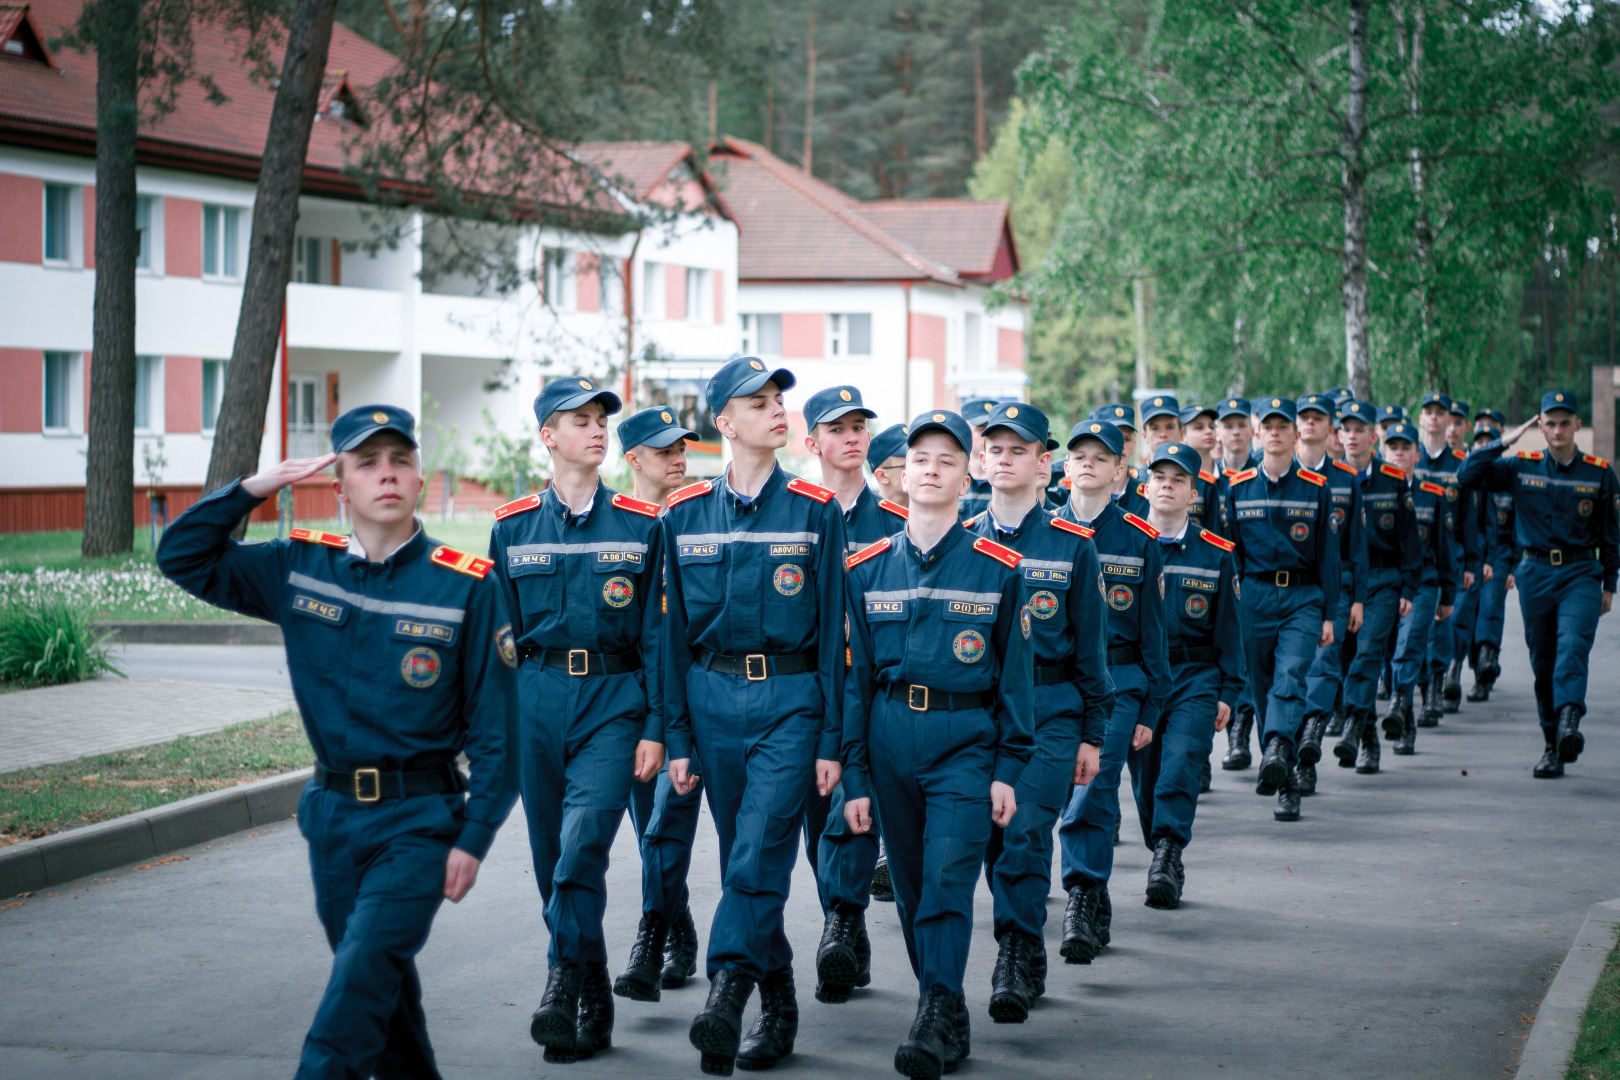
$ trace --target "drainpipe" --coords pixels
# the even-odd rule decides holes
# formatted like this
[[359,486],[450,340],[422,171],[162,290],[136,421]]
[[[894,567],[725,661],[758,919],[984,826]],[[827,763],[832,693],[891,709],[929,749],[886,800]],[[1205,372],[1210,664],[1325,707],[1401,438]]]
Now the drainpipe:
[[644,231],[637,229],[630,254],[624,259],[623,280],[623,294],[625,329],[625,366],[623,399],[628,412],[635,412],[633,368],[634,330],[634,269],[636,256]]
[[911,281],[902,282],[904,295],[905,329],[905,355],[903,359],[903,389],[904,399],[902,403],[902,423],[909,422],[911,379],[912,325],[910,321],[911,309]]
[[283,316],[281,321],[280,344],[280,352],[281,366],[279,383],[280,397],[280,460],[285,461],[288,456],[288,432],[289,428],[288,415],[289,393],[288,352],[287,319],[286,305],[284,300]]

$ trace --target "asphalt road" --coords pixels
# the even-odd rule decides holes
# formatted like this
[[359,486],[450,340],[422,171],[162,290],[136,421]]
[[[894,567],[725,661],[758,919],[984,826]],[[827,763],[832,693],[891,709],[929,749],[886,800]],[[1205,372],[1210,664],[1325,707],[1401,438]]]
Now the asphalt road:
[[284,648],[278,645],[191,645],[116,643],[113,648],[114,660],[127,678],[146,680],[169,680],[235,687],[292,691]]
[[[1620,894],[1620,728],[1607,713],[1620,687],[1616,620],[1605,619],[1595,654],[1587,755],[1558,783],[1530,778],[1539,747],[1522,646],[1509,645],[1501,693],[1421,734],[1415,759],[1385,758],[1385,773],[1364,779],[1330,765],[1300,824],[1274,824],[1269,801],[1252,795],[1253,773],[1215,773],[1216,791],[1202,800],[1183,908],[1162,913],[1139,906],[1149,853],[1138,843],[1121,846],[1114,882],[1114,946],[1088,968],[1054,964],[1047,996],[1024,1026],[993,1026],[984,1013],[994,955],[987,894],[981,885],[968,978],[974,1049],[960,1076],[1499,1078],[1511,1072],[1534,1010],[1591,903]],[[288,1077],[328,970],[329,954],[314,914],[303,845],[291,823],[184,852],[186,861],[119,871],[0,912],[0,1075],[19,1077]],[[527,1037],[527,1019],[543,988],[546,937],[519,816],[499,836],[478,886],[465,903],[444,909],[421,959],[430,1029],[446,1077],[698,1077],[685,1029],[707,991],[702,978],[650,1005],[619,1001],[614,1050],[582,1064],[549,1067]],[[813,1001],[813,952],[821,926],[808,866],[801,861],[789,907],[789,933],[799,957],[801,1022],[797,1053],[779,1072],[804,1077],[886,1076],[915,1009],[915,991],[892,905],[873,905],[874,986],[843,1007]],[[626,956],[638,913],[639,859],[626,829],[621,830],[609,875],[609,940],[615,968]],[[694,906],[704,939],[717,892],[715,840],[704,823],[693,875]],[[1062,896],[1051,897],[1047,942],[1055,960]]]

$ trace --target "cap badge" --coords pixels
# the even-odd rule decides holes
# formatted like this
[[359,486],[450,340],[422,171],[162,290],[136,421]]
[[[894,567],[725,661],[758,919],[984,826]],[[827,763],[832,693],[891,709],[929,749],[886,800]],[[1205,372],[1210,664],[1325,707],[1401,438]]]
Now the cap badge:
[[941,413],[934,413],[931,418],[933,422],[944,422],[946,418],[945,414]]
[[1123,417],[1125,414],[1123,407],[1116,407],[1114,411],[1116,417]]
[[750,360],[750,367],[755,370],[764,370],[764,367],[762,363],[756,360]]
[[1564,400],[1564,395],[1560,393],[1555,394],[1555,400],[1560,401],[1560,402]]
[[1010,419],[1015,419],[1019,414],[1018,408],[1014,406],[1007,409],[1006,416]]
[[588,380],[582,379],[579,382],[580,388],[588,390],[592,388],[591,384]]
[[1274,407],[1280,407],[1280,399],[1273,398],[1271,404]]
[[909,425],[901,425],[903,434],[909,434]]
[[387,414],[382,411],[377,411],[372,414],[371,418],[375,424],[386,424],[389,419]]
[[1229,401],[1229,407],[1234,408],[1238,407],[1238,402],[1234,399]]
[[847,389],[839,392],[840,396],[843,401],[848,402],[852,400],[852,396]]
[[660,413],[661,420],[665,423],[671,423],[673,422],[671,414],[666,411]]
[[1091,432],[1096,433],[1101,432],[1101,424],[1093,423],[1090,428]]
[[1179,447],[1173,445],[1168,448],[1168,453],[1172,455],[1176,455],[1179,451]]
[[1156,397],[1152,403],[1156,406],[1161,406],[1163,403],[1163,398]]

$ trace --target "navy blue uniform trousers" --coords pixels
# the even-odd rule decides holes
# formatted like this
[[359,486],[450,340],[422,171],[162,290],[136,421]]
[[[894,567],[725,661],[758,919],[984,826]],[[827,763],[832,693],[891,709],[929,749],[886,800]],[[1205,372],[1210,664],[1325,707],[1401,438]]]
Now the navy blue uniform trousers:
[[1471,663],[1477,661],[1478,646],[1488,643],[1500,650],[1504,633],[1507,592],[1506,577],[1514,572],[1514,565],[1509,555],[1503,555],[1493,565],[1493,578],[1479,584],[1480,600],[1473,638],[1474,648]]
[[1590,653],[1601,609],[1602,565],[1596,561],[1572,562],[1556,567],[1527,559],[1520,562],[1515,572],[1541,727],[1549,740],[1556,734],[1557,709],[1573,704],[1585,712]]
[[[844,816],[845,793],[841,783],[824,799],[812,788],[809,797],[813,805],[818,802],[825,806],[825,813],[815,849],[818,890],[824,912],[864,910],[869,905],[872,880],[879,855],[881,826],[874,811],[874,827],[865,834],[853,833]],[[812,822],[807,819],[807,837]]]
[[[1376,684],[1384,670],[1392,644],[1392,635],[1398,628],[1400,599],[1403,585],[1398,569],[1374,567],[1370,572],[1361,628],[1355,638],[1353,655],[1344,679],[1342,698],[1347,712],[1372,716],[1376,707]],[[1335,621],[1335,636],[1341,632],[1341,623]]]
[[1354,647],[1348,631],[1348,620],[1353,601],[1353,579],[1351,570],[1343,570],[1333,611],[1334,641],[1328,646],[1318,647],[1308,669],[1306,679],[1305,708],[1307,714],[1316,713],[1331,714],[1346,696],[1343,692],[1345,677],[1354,653]]
[[1086,883],[1104,884],[1110,879],[1114,857],[1114,832],[1120,821],[1119,790],[1122,772],[1130,752],[1130,743],[1136,725],[1153,726],[1156,719],[1147,705],[1148,689],[1146,673],[1140,664],[1110,664],[1110,673],[1116,690],[1116,702],[1105,729],[1105,740],[1099,755],[1099,772],[1088,785],[1074,787],[1065,806],[1059,829],[1062,881],[1065,891]]
[[1200,787],[1202,764],[1209,759],[1212,749],[1221,673],[1216,663],[1186,663],[1175,668],[1173,688],[1168,702],[1155,727],[1155,738],[1147,747],[1129,752],[1133,786],[1144,841],[1151,850],[1159,839],[1169,837],[1184,847],[1189,843]]
[[[642,863],[642,913],[656,913],[671,923],[689,904],[688,877],[703,792],[702,781],[684,796],[676,793],[669,781],[667,763],[652,781],[633,783],[629,814],[638,837]],[[701,763],[694,759],[691,765],[693,773],[701,777]]]
[[1423,585],[1413,598],[1411,612],[1400,621],[1392,662],[1392,692],[1414,687],[1427,673],[1428,649],[1432,636],[1440,590],[1438,585]]
[[1306,677],[1317,650],[1324,617],[1323,590],[1315,586],[1282,587],[1251,578],[1243,582],[1242,609],[1245,653],[1255,705],[1260,721],[1262,747],[1274,735],[1279,735],[1296,745],[1306,709]]

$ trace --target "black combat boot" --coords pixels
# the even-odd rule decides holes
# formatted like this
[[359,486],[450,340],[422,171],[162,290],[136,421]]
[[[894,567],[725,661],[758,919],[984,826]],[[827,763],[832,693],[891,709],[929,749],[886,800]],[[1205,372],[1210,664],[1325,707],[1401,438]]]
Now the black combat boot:
[[1044,940],[1037,939],[1033,941],[1028,969],[1030,993],[1032,1002],[1045,994],[1048,960]]
[[1111,900],[1106,882],[1099,886],[1100,892],[1095,918],[1093,923],[1098,941],[1102,948],[1107,948],[1111,942],[1111,927],[1112,911]]
[[1533,777],[1538,778],[1558,778],[1564,776],[1564,764],[1559,755],[1555,741],[1550,739],[1546,744],[1544,754],[1533,770]]
[[1391,687],[1389,681],[1380,675],[1376,690],[1376,700],[1383,701],[1387,701],[1391,699],[1392,695]]
[[754,986],[753,978],[732,969],[720,969],[712,979],[706,1006],[692,1022],[689,1033],[690,1043],[701,1052],[700,1068],[705,1074],[731,1075],[739,1048],[742,1015]]
[[998,956],[992,975],[992,992],[988,1008],[989,1015],[995,1023],[1022,1023],[1027,1019],[1033,997],[1029,983],[1029,963],[1034,944],[1031,938],[1015,929],[1004,933],[999,943]]
[[1398,741],[1405,724],[1412,715],[1413,709],[1413,690],[1410,685],[1397,691],[1392,701],[1390,709],[1381,721],[1384,738],[1389,741]]
[[1457,656],[1450,664],[1445,675],[1442,691],[1443,712],[1453,714],[1459,712],[1462,697],[1461,674],[1464,660]]
[[657,912],[647,912],[642,915],[627,967],[614,982],[613,993],[631,1000],[653,1002],[660,1001],[661,968],[669,925]]
[[737,1051],[736,1066],[744,1070],[755,1071],[774,1068],[780,1060],[793,1052],[799,1017],[791,966],[766,976],[760,985],[761,1009],[752,1027]]
[[1443,694],[1444,672],[1436,671],[1431,673],[1424,685],[1423,708],[1416,724],[1421,727],[1435,727],[1439,725],[1440,718],[1443,713]]
[[1415,745],[1417,725],[1409,711],[1404,718],[1401,736],[1393,748],[1393,753],[1402,756],[1409,756],[1415,754]]
[[577,1029],[580,991],[582,978],[579,968],[573,961],[563,960],[551,968],[540,1005],[531,1016],[530,1034],[534,1042],[545,1047],[544,1060],[555,1063],[570,1063],[577,1060]]
[[1359,746],[1355,762],[1355,772],[1362,775],[1370,775],[1378,773],[1380,768],[1381,746],[1377,731],[1369,721],[1362,726]]
[[1347,710],[1341,705],[1335,709],[1333,715],[1328,724],[1325,732],[1325,736],[1336,738],[1341,736],[1344,732],[1348,721]]
[[1315,766],[1300,764],[1293,769],[1291,780],[1294,788],[1302,798],[1314,795],[1316,791],[1317,776]]
[[695,974],[698,943],[697,933],[689,908],[683,908],[668,928],[663,949],[663,965],[660,978],[662,988],[670,989],[682,987],[688,979]]
[[870,893],[871,899],[875,901],[893,903],[895,899],[890,871],[886,853],[882,853],[876,863]]
[[1567,704],[1559,709],[1557,715],[1556,742],[1560,763],[1573,763],[1578,759],[1584,748],[1584,737],[1579,730],[1582,713],[1580,707],[1573,704]]
[[1063,937],[1060,953],[1066,962],[1072,964],[1090,964],[1103,947],[1098,937],[1096,926],[1097,912],[1103,890],[1101,885],[1081,885],[1070,889],[1063,927]]
[[1246,707],[1239,707],[1227,729],[1228,741],[1228,749],[1222,760],[1223,771],[1238,771],[1248,768],[1252,762],[1250,750],[1250,734],[1254,720],[1253,710]]
[[870,981],[870,944],[866,933],[863,910],[855,909],[829,913],[826,917],[823,934],[816,956],[818,986],[814,994],[818,1001],[831,1004],[847,1002],[854,987],[868,985]]
[[1281,822],[1294,822],[1300,820],[1300,793],[1295,785],[1292,771],[1291,770],[1277,793],[1277,801],[1274,811],[1274,820]]
[[1476,682],[1466,695],[1466,700],[1471,703],[1487,702],[1492,688],[1491,684],[1481,681],[1476,671]]
[[962,1061],[970,1055],[971,1032],[970,1017],[964,995],[957,995],[956,999],[957,1005],[954,1022],[948,1030],[944,1046],[944,1056],[943,1071],[948,1074],[955,1072]]
[[1212,766],[1208,757],[1202,759],[1200,769],[1199,788],[1200,794],[1206,794],[1212,792]]
[[945,1070],[947,1041],[954,1041],[958,1024],[958,996],[936,987],[922,997],[908,1039],[898,1047],[894,1061],[895,1071],[914,1080],[938,1080]]
[[1179,906],[1183,885],[1183,872],[1180,859],[1181,845],[1171,837],[1165,836],[1157,841],[1149,871],[1146,892],[1145,906],[1160,909],[1175,909]]
[[1500,675],[1499,650],[1497,646],[1487,643],[1479,646],[1475,670],[1478,681],[1486,686],[1487,690],[1492,687]]
[[1318,712],[1307,715],[1302,725],[1299,743],[1297,749],[1297,760],[1300,765],[1313,765],[1322,758],[1321,744],[1324,737],[1328,719],[1328,714]]
[[1259,770],[1256,794],[1263,796],[1270,795],[1281,789],[1286,782],[1292,766],[1292,747],[1288,740],[1279,735],[1273,734],[1266,740]]
[[593,1056],[596,1052],[610,1048],[614,1018],[613,997],[605,968],[586,972],[581,985],[577,1018],[577,1057],[582,1060]]
[[1351,768],[1355,765],[1364,727],[1372,727],[1370,722],[1358,714],[1350,717],[1341,736],[1333,747],[1333,753],[1341,768]]

